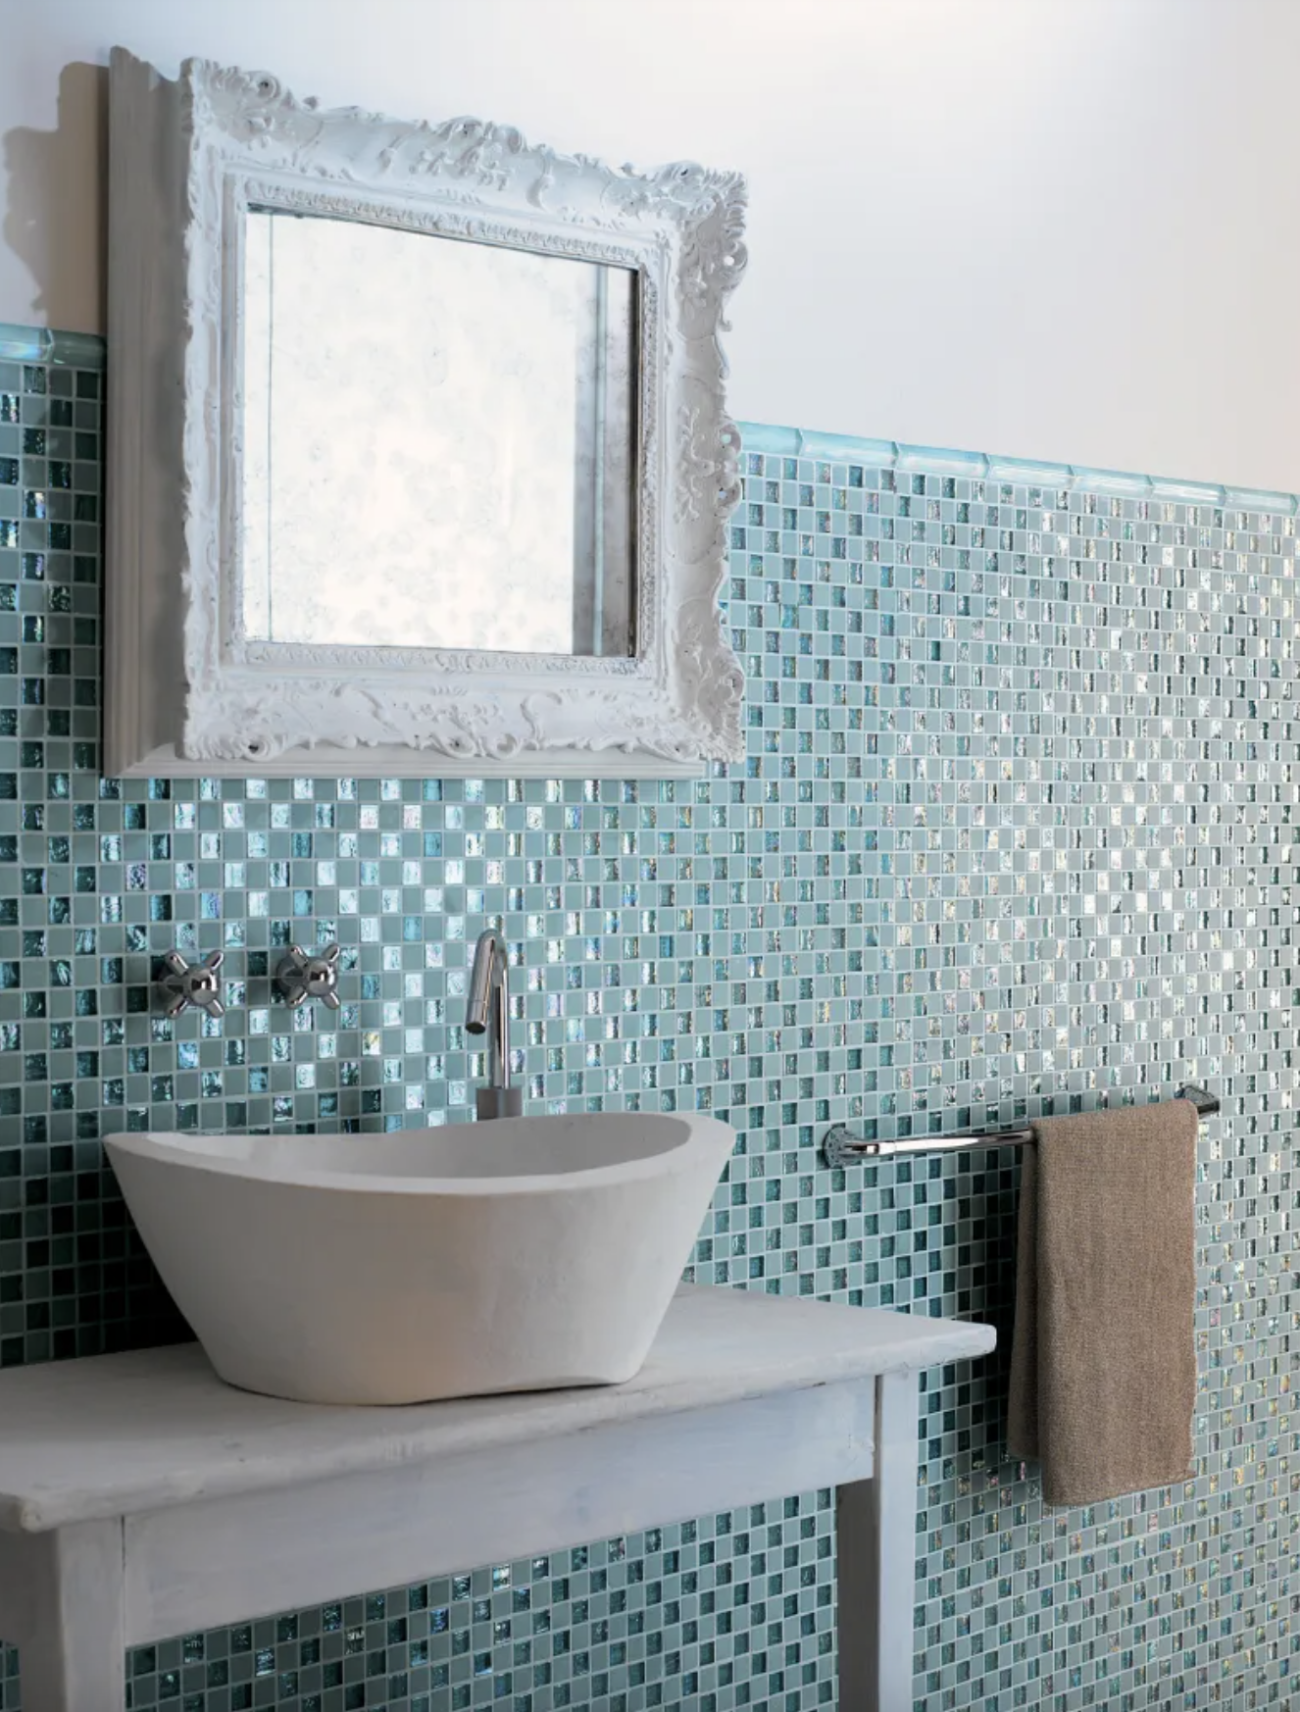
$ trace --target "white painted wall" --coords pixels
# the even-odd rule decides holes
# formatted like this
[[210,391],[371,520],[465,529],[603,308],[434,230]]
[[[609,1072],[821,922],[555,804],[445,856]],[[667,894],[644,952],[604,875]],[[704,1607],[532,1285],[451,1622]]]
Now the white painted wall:
[[1294,280],[1300,253],[1300,157],[1294,119],[1300,40],[1298,0],[0,0],[0,145],[5,207],[0,259],[0,319],[91,331],[102,327],[102,71],[110,47],[119,41],[171,73],[189,53],[274,70],[300,92],[423,118],[470,112],[514,123],[539,140],[649,165],[682,156],[745,169],[751,178],[751,270],[735,301],[732,403],[747,419],[1204,479],[1300,489],[1300,442],[1290,390],[1300,368],[1300,324]]

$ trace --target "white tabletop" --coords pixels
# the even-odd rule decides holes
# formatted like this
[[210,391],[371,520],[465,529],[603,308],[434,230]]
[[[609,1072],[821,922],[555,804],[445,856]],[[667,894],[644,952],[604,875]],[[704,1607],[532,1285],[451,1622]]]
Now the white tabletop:
[[682,1286],[642,1371],[626,1384],[384,1408],[324,1406],[281,1401],[235,1390],[217,1378],[196,1343],[39,1365],[0,1373],[0,1529],[39,1533],[71,1522],[136,1514],[205,1498],[275,1488],[480,1448],[571,1434],[601,1425],[720,1405],[769,1394],[974,1358],[995,1346],[991,1326],[772,1296],[733,1288]]

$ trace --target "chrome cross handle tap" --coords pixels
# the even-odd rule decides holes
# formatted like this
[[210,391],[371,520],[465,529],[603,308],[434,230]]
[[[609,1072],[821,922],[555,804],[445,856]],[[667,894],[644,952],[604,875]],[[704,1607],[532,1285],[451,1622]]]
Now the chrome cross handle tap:
[[158,985],[166,997],[166,1016],[174,1018],[191,1006],[203,1010],[209,1017],[218,1018],[225,1013],[220,996],[221,984],[219,970],[225,955],[221,950],[213,951],[199,964],[189,965],[178,951],[172,950],[162,960],[164,972],[159,979]]
[[295,944],[281,960],[276,971],[276,984],[289,1007],[296,1008],[308,1001],[318,999],[329,1009],[336,1010],[341,1006],[337,988],[340,947],[335,942],[310,955]]

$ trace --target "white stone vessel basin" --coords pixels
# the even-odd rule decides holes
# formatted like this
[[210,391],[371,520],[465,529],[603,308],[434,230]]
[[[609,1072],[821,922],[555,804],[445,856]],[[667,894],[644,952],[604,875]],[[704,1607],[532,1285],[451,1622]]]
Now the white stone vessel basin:
[[661,1323],[735,1138],[728,1126],[708,1117],[616,1113],[537,1117],[372,1134],[269,1135],[118,1134],[105,1141],[126,1202],[163,1280],[222,1378],[241,1388],[294,1400],[341,1404],[397,1404],[478,1394],[627,1381],[639,1370]]

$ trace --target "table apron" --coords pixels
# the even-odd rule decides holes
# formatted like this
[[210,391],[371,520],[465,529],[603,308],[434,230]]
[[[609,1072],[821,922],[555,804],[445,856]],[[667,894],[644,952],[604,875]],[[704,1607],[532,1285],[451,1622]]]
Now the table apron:
[[870,1376],[638,1420],[608,1423],[565,1437],[476,1450],[293,1486],[204,1499],[124,1518],[125,1621],[128,1643],[135,1645],[342,1598],[361,1591],[411,1584],[473,1565],[508,1562],[750,1503],[866,1479],[873,1473],[877,1380]]

